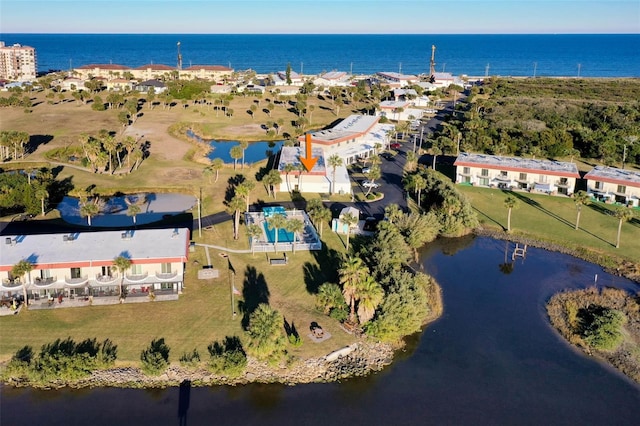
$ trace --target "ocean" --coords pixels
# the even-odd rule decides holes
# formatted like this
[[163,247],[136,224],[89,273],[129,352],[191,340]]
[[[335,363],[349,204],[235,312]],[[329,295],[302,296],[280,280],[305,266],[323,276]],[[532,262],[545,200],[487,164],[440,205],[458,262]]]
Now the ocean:
[[192,65],[223,65],[238,70],[252,69],[259,73],[267,73],[285,70],[288,63],[297,73],[312,74],[335,70],[358,74],[370,74],[381,71],[414,74],[428,73],[432,45],[436,45],[435,58],[437,72],[450,72],[455,75],[483,76],[640,77],[640,34],[582,35],[302,35],[147,34],[0,34],[0,39],[8,45],[18,43],[36,48],[39,71],[62,70],[97,63],[111,63],[134,67],[151,63],[177,66],[177,42],[179,41],[184,67]]

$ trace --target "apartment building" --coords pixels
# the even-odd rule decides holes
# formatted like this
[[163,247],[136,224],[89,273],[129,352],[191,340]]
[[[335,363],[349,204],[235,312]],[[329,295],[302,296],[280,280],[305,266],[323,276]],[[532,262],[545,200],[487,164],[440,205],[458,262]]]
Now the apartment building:
[[587,181],[587,192],[593,197],[601,201],[608,202],[615,202],[634,207],[640,207],[640,172],[627,170],[604,166],[597,166],[584,176]]
[[6,46],[4,41],[0,41],[0,79],[23,81],[31,81],[36,79],[37,69],[36,53],[34,47],[24,46],[19,44],[15,44],[11,46]]
[[481,186],[492,187],[503,189],[514,189],[541,192],[554,195],[572,195],[575,189],[576,181],[580,176],[575,163],[546,160],[467,153],[460,153],[454,164],[457,168],[456,173],[456,183],[464,183]]

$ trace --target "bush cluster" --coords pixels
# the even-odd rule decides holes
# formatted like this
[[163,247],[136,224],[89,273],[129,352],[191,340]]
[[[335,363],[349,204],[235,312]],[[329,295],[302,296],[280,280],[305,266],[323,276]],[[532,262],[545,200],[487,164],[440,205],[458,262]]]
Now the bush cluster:
[[54,382],[58,380],[67,381],[74,381],[90,375],[93,370],[107,368],[113,365],[117,357],[117,346],[107,339],[100,343],[94,338],[77,343],[69,337],[63,340],[58,339],[51,343],[43,345],[39,353],[35,354],[31,346],[26,346],[17,351],[8,364],[3,373],[4,378],[21,379],[36,384]]

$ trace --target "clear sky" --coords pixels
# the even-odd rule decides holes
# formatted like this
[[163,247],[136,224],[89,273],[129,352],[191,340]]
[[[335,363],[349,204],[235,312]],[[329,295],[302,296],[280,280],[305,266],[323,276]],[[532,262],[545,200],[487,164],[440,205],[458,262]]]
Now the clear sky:
[[197,33],[226,34],[235,33],[258,34],[264,33],[281,34],[325,33],[346,34],[449,34],[582,33],[640,33],[640,0],[373,0],[95,0],[69,1],[65,0],[0,0],[0,33]]

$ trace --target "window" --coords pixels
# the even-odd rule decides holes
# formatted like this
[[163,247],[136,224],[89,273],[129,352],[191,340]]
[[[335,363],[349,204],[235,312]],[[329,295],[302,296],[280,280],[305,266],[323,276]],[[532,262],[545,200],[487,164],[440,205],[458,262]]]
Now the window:
[[463,170],[463,174],[467,175],[470,174],[470,167],[464,167]]
[[43,279],[51,278],[51,270],[49,269],[42,269],[40,272],[42,280]]
[[478,184],[482,186],[489,186],[489,179],[487,178],[479,178],[478,180]]
[[162,263],[161,266],[161,273],[166,274],[171,274],[171,263]]
[[111,266],[103,266],[101,271],[103,276],[111,276]]
[[81,269],[79,268],[70,268],[70,276],[72,279],[81,278]]
[[506,178],[508,175],[507,171],[500,171],[500,177]]
[[527,179],[527,173],[520,173],[519,176],[519,180],[524,181],[528,180]]
[[596,181],[595,184],[595,189],[600,190],[604,189],[603,188],[603,182],[599,181]]
[[627,193],[626,192],[626,186],[624,185],[619,185],[617,186],[617,190],[616,192],[623,194]]
[[542,183],[546,183],[547,181],[547,175],[540,174],[539,177],[539,181],[537,182]]
[[142,265],[138,264],[132,264],[131,267],[131,274],[134,275],[142,275]]
[[481,176],[485,177],[489,176],[489,172],[488,169],[481,169]]

